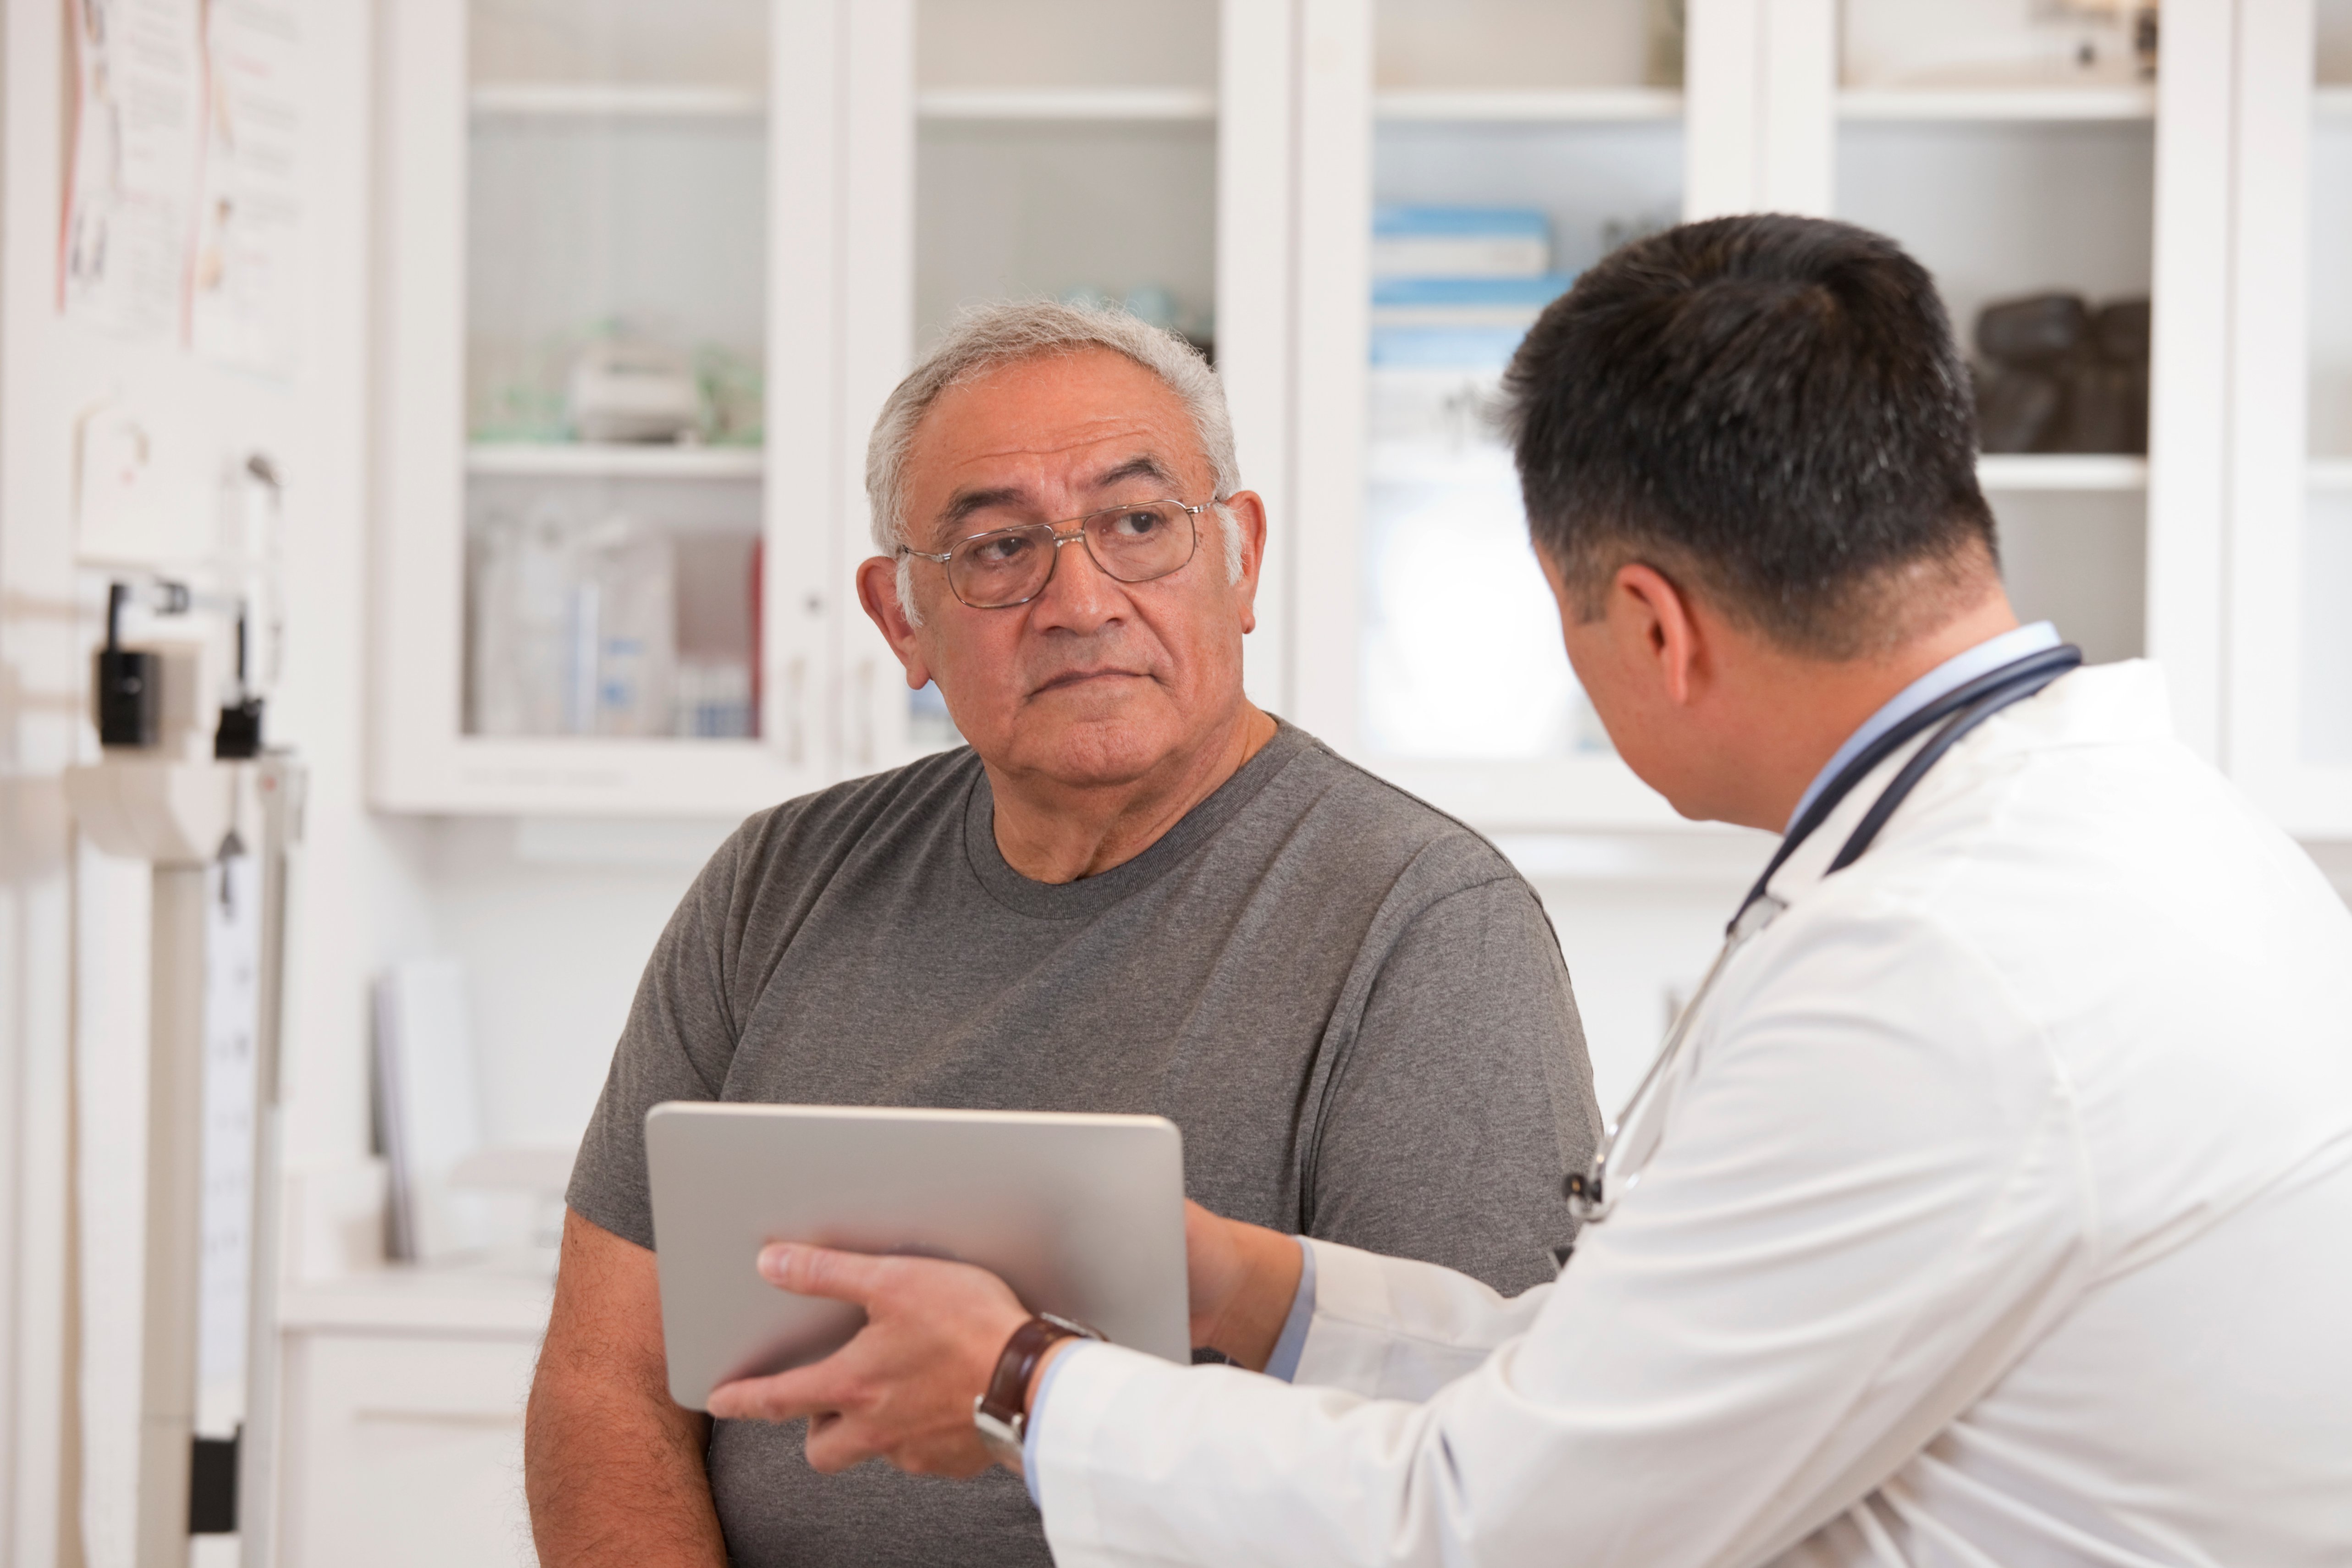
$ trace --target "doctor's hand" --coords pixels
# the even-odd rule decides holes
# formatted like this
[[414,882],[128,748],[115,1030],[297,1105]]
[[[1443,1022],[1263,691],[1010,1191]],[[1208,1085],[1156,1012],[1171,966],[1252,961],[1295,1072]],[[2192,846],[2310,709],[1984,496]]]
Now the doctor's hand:
[[1212,1347],[1249,1371],[1263,1371],[1271,1357],[1297,1290],[1304,1266],[1298,1240],[1277,1231],[1221,1217],[1188,1200],[1185,1212],[1191,1338],[1195,1346]]
[[1003,1280],[978,1267],[919,1257],[864,1255],[801,1245],[775,1244],[763,1248],[758,1262],[762,1277],[787,1292],[851,1302],[864,1309],[868,1321],[849,1342],[823,1361],[766,1377],[740,1380],[713,1390],[707,1405],[713,1417],[782,1421],[807,1416],[806,1455],[812,1468],[830,1475],[878,1457],[908,1472],[965,1478],[980,1474],[992,1464],[972,1425],[974,1400],[984,1392],[1007,1340],[1031,1315]]

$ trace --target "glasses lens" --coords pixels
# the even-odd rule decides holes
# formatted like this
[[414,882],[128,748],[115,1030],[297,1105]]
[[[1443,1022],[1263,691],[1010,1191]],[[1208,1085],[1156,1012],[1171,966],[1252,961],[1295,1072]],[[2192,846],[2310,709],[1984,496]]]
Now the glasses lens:
[[1139,583],[1172,573],[1188,563],[1197,543],[1192,515],[1176,503],[1161,501],[1108,510],[1088,515],[1083,521],[1087,547],[1098,566],[1110,577],[1128,583]]
[[1018,604],[1037,595],[1051,571],[1055,552],[1051,526],[1041,524],[974,536],[957,542],[948,564],[951,588],[964,603],[974,607],[996,607]]

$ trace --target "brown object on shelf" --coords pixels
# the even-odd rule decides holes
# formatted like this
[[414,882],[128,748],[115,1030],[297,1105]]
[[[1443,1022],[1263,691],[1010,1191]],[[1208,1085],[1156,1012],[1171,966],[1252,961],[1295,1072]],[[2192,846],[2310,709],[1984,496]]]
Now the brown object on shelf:
[[1986,305],[1977,320],[1975,336],[1979,353],[1989,360],[2011,367],[2050,366],[2080,352],[2091,340],[2091,317],[2082,297],[2067,293],[2050,293]]
[[2056,378],[2040,371],[2006,369],[1996,365],[1979,365],[1975,372],[1980,450],[1989,453],[2020,453],[2032,451],[2060,414],[2063,395]]
[[2112,301],[2095,313],[2078,295],[2053,292],[1990,303],[1979,315],[1974,336],[1983,362],[1976,367],[1980,449],[1989,453],[2138,453],[2146,451],[2150,310],[2146,298]]
[[2048,434],[2042,450],[2081,453],[2127,453],[2145,449],[2145,399],[2136,395],[2139,384],[2128,367],[2086,356],[2066,368],[2063,414]]

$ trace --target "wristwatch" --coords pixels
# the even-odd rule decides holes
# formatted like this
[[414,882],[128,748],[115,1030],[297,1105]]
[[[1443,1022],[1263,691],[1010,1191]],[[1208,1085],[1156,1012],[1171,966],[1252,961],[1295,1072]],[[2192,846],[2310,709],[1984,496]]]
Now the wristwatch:
[[1052,1314],[1037,1314],[1018,1327],[1007,1341],[986,1391],[975,1398],[973,1418],[981,1441],[992,1457],[1020,1475],[1023,1471],[1024,1441],[1028,1421],[1027,1403],[1029,1385],[1040,1362],[1054,1345],[1068,1338],[1103,1341],[1103,1335],[1084,1324]]

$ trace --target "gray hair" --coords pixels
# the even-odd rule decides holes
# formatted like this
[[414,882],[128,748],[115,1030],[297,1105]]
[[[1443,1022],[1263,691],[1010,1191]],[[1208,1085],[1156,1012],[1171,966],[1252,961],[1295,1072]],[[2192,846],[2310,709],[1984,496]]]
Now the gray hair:
[[[1034,299],[975,306],[959,312],[940,342],[887,398],[868,440],[866,478],[872,536],[878,550],[891,554],[908,542],[903,509],[907,464],[919,425],[939,397],[950,388],[1009,364],[1099,348],[1118,353],[1153,374],[1181,400],[1213,472],[1215,500],[1221,503],[1240,488],[1234,433],[1222,384],[1199,351],[1180,336],[1117,310]],[[1240,581],[1244,540],[1228,509],[1218,503],[1229,580]],[[920,624],[911,592],[911,561],[900,555],[898,567],[898,601],[911,622]]]

